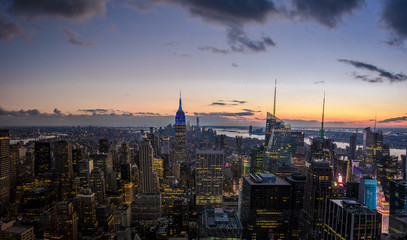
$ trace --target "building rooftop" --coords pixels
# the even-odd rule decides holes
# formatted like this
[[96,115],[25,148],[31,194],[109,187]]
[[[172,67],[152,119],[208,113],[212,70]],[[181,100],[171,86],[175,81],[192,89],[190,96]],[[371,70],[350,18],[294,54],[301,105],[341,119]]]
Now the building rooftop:
[[370,209],[369,207],[359,202],[360,201],[352,200],[335,199],[331,201],[343,208],[349,211],[349,212],[357,214],[358,213],[362,214],[369,213],[377,213],[377,211],[375,210]]
[[196,154],[224,154],[224,151],[222,150],[201,150],[197,149],[196,152]]
[[252,185],[291,185],[288,183],[283,179],[271,173],[262,173],[260,174],[251,174],[248,176],[244,176],[243,178]]
[[221,208],[207,208],[204,212],[205,227],[207,228],[224,229],[242,229],[242,226],[239,218],[234,210],[225,210]]
[[21,234],[25,232],[31,228],[32,228],[34,227],[26,226],[15,226],[8,228],[5,230],[4,231],[8,233],[19,234]]

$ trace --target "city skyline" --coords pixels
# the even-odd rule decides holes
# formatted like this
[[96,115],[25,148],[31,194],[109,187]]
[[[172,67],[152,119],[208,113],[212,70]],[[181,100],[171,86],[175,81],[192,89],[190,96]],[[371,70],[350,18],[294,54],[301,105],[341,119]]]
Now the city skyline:
[[202,125],[264,126],[267,111],[272,112],[274,80],[278,79],[276,116],[296,127],[318,126],[321,118],[323,92],[326,91],[326,127],[372,127],[377,114],[377,127],[407,127],[406,82],[405,63],[407,59],[405,44],[407,19],[404,14],[407,4],[399,0],[382,2],[354,0],[331,2],[317,0],[291,1],[242,0],[232,4],[228,1],[173,0],[135,1],[69,1],[58,3],[48,0],[35,4],[21,0],[10,0],[0,4],[0,70],[3,74],[0,78],[0,118],[2,126],[62,126],[81,125],[120,126],[167,125],[174,122],[173,116],[177,109],[178,91],[182,90],[183,107],[187,120],[194,125],[198,115]]

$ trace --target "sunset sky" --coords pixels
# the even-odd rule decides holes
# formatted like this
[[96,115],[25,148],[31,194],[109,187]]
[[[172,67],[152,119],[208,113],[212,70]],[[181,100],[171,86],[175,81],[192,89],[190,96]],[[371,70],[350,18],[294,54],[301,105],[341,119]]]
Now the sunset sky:
[[372,126],[376,113],[379,127],[407,127],[407,1],[403,0],[290,0],[88,0],[8,0],[0,2],[0,126],[39,125],[87,125],[122,126],[165,125],[173,123],[181,89],[184,112],[192,125],[198,115],[204,125],[250,125],[263,126],[267,111],[272,111],[273,105],[274,79],[278,79],[276,116],[296,126],[316,126],[321,117],[323,95],[326,91],[326,120],[329,126]]

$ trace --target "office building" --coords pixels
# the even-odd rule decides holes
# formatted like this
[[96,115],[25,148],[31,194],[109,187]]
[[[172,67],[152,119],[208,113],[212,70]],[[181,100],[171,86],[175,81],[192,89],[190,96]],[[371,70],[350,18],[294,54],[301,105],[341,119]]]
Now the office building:
[[90,183],[90,174],[92,171],[94,167],[93,162],[94,164],[93,160],[89,159],[84,159],[79,162],[79,172],[80,184],[82,188],[88,188]]
[[93,235],[96,231],[98,227],[98,224],[96,216],[96,205],[97,203],[96,198],[96,194],[92,193],[91,189],[87,188],[82,188],[77,196],[79,205],[79,228],[81,232],[82,233],[87,236],[89,236]]
[[2,211],[7,203],[9,202],[10,198],[10,143],[10,138],[9,131],[5,129],[1,129],[3,130],[0,130],[0,211]]
[[333,199],[328,201],[325,213],[324,230],[322,236],[317,239],[329,240],[344,239],[354,240],[367,239],[381,239],[381,215],[375,210],[373,210],[357,201],[353,200],[343,200]]
[[371,164],[371,163],[379,161],[383,155],[383,135],[381,131],[376,132],[372,131],[370,127],[363,129],[363,152],[365,156],[365,160],[366,164]]
[[356,155],[357,139],[357,135],[358,134],[354,133],[350,136],[349,141],[349,151],[348,156],[351,160],[355,160],[356,159]]
[[109,153],[109,152],[110,146],[109,148],[109,143],[108,139],[100,139],[99,142],[99,153]]
[[330,166],[328,161],[313,161],[308,169],[307,178],[305,185],[304,192],[304,208],[301,213],[300,234],[300,239],[315,239],[319,236],[322,231],[322,227],[324,218],[324,214],[325,200],[330,197],[331,193],[332,183],[332,170]]
[[45,142],[35,142],[34,153],[34,158],[35,156],[34,163],[34,173],[36,177],[43,177],[45,172],[51,169],[51,148],[49,143]]
[[291,144],[292,140],[291,133],[291,128],[289,124],[285,124],[284,122],[268,112],[267,117],[268,126],[271,127],[271,133],[269,137],[267,136],[270,139],[266,143],[266,147],[264,159],[263,164],[263,172],[272,172],[276,174],[279,172],[277,169],[282,167],[291,165]]
[[290,223],[291,185],[281,178],[272,174],[263,174],[253,174],[243,177],[242,203],[241,212],[241,218],[243,229],[243,239],[251,240],[254,239],[290,239]]
[[179,108],[176,114],[175,121],[175,138],[174,157],[175,161],[181,162],[187,160],[186,157],[186,127],[185,114],[182,108],[181,95],[180,97],[179,104]]
[[60,235],[63,235],[64,239],[76,240],[78,233],[78,218],[77,214],[74,210],[73,201],[69,201],[67,202],[60,202],[56,204],[53,210],[52,223],[52,230],[56,232]]
[[291,186],[291,222],[290,227],[291,239],[294,240],[299,239],[300,224],[299,223],[301,222],[300,213],[303,208],[304,200],[304,191],[305,187],[306,177],[305,175],[298,174],[294,174],[292,175],[285,178],[285,179]]
[[360,179],[359,190],[359,201],[364,204],[368,206],[371,209],[377,209],[377,180],[370,177],[363,177]]
[[99,168],[97,167],[93,169],[90,175],[90,187],[95,194],[96,194],[96,199],[99,204],[104,204],[107,199],[106,192],[106,186],[104,174],[102,170]]
[[158,180],[156,175],[153,170],[153,155],[154,157],[153,149],[150,143],[151,142],[146,139],[144,139],[140,147],[139,168],[139,172],[140,192],[146,193],[159,192],[158,185]]
[[72,152],[72,144],[71,142],[63,141],[58,141],[55,143],[54,150],[54,155],[56,166],[56,170],[66,179],[72,179],[73,177],[73,173]]
[[389,200],[390,208],[390,214],[402,214],[407,215],[407,181],[403,179],[397,179],[389,181],[390,187],[390,196]]
[[209,202],[212,206],[217,208],[221,207],[223,196],[223,174],[225,162],[225,157],[223,151],[211,150],[197,150],[196,153],[197,158],[195,174],[196,174],[195,184],[196,198],[196,203],[197,207],[203,207]]
[[259,146],[257,146],[252,149],[251,150],[250,157],[251,161],[250,168],[250,173],[255,174],[263,173],[262,172],[263,167],[263,163],[264,153],[265,149],[263,145]]
[[0,232],[0,238],[4,240],[34,240],[35,238],[34,231],[34,227],[30,226],[19,226],[15,225],[17,226],[12,226],[7,228]]
[[111,173],[113,172],[113,161],[112,154],[110,153],[102,153],[98,154],[92,154],[88,157],[92,160],[93,160],[94,167],[97,167],[101,169],[106,177]]

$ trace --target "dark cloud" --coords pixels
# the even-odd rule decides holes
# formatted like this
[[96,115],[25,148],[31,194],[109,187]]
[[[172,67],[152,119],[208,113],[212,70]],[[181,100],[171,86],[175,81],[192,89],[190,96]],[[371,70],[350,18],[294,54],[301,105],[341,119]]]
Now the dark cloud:
[[257,110],[258,111],[250,109],[242,109],[243,111],[248,112],[254,113],[257,112],[262,112]]
[[383,79],[379,77],[373,77],[366,75],[356,75],[355,73],[355,79],[357,79],[370,83],[379,83],[383,82]]
[[218,102],[214,102],[209,105],[222,105],[220,106],[228,105],[226,103]]
[[56,108],[55,107],[53,112],[57,115],[61,115],[61,111]]
[[78,109],[79,112],[89,113],[96,114],[105,114],[111,111],[107,109]]
[[202,113],[194,112],[194,115],[197,116],[204,116],[221,117],[236,117],[247,116],[251,116],[255,114],[252,112],[248,112],[244,111],[246,112],[237,112],[233,113],[227,112],[218,112]]
[[[395,74],[388,71],[382,69],[376,66],[358,61],[342,59],[338,59],[339,62],[345,63],[353,66],[360,69],[364,69],[378,74],[380,78],[388,79],[391,83],[396,82],[402,82],[407,80],[407,75],[406,75],[402,73]],[[363,76],[362,78],[357,78],[363,80]],[[374,79],[379,80],[379,79],[374,78]]]
[[403,0],[387,0],[383,2],[385,3],[384,9],[382,13],[382,19],[387,26],[400,38],[405,39],[407,38],[407,1]]
[[70,43],[74,45],[83,46],[88,46],[93,45],[93,42],[86,42],[79,40],[79,36],[76,33],[69,29],[65,28],[62,30],[64,31],[65,39]]
[[239,65],[236,63],[232,63],[232,65],[231,63],[232,67],[237,68],[239,68]]
[[138,112],[133,114],[138,115],[153,116],[160,116],[160,114],[159,113],[147,112]]
[[326,82],[324,81],[316,81],[312,83],[316,84],[324,84]]
[[226,54],[230,53],[230,50],[226,49],[221,49],[210,46],[205,46],[197,48],[202,51],[207,51],[217,54]]
[[364,0],[294,0],[293,5],[295,9],[293,14],[306,19],[312,19],[330,28],[335,27],[341,20],[342,16],[346,14],[350,14],[356,9],[360,8],[364,4]]
[[107,0],[34,0],[11,0],[11,6],[9,10],[11,13],[16,14],[20,16],[39,17],[43,16],[59,18],[64,18],[72,20],[82,20],[87,19],[95,15],[104,15],[106,8],[105,3],[106,5]]
[[399,117],[384,119],[386,120],[379,121],[379,123],[385,123],[394,122],[398,122],[407,121],[407,116],[402,116],[404,117]]
[[247,101],[237,100],[232,100],[232,102],[240,104],[244,104],[248,102]]
[[130,1],[126,1],[123,5],[126,7],[132,8],[141,11],[152,11],[153,9],[151,2],[147,0],[128,0]]
[[18,111],[12,111],[6,110],[1,107],[0,108],[0,116],[33,116],[38,115],[40,114],[39,110],[35,109],[31,109],[25,110],[22,109]]
[[0,14],[0,40],[7,41],[11,41],[14,37],[18,35],[22,32],[18,24],[15,24],[17,23],[7,21],[6,16]]
[[180,5],[189,10],[192,16],[199,17],[207,21],[221,23],[226,25],[235,24],[242,24],[250,22],[264,22],[269,14],[277,11],[273,1],[269,0],[187,0],[189,1],[181,0],[153,0],[157,2],[168,2]]
[[250,39],[242,29],[237,27],[233,27],[228,30],[228,32],[227,36],[228,42],[232,51],[237,52],[262,52],[266,51],[268,47],[272,47],[276,45],[276,44],[270,37],[265,35],[260,38],[260,40],[256,40]]

